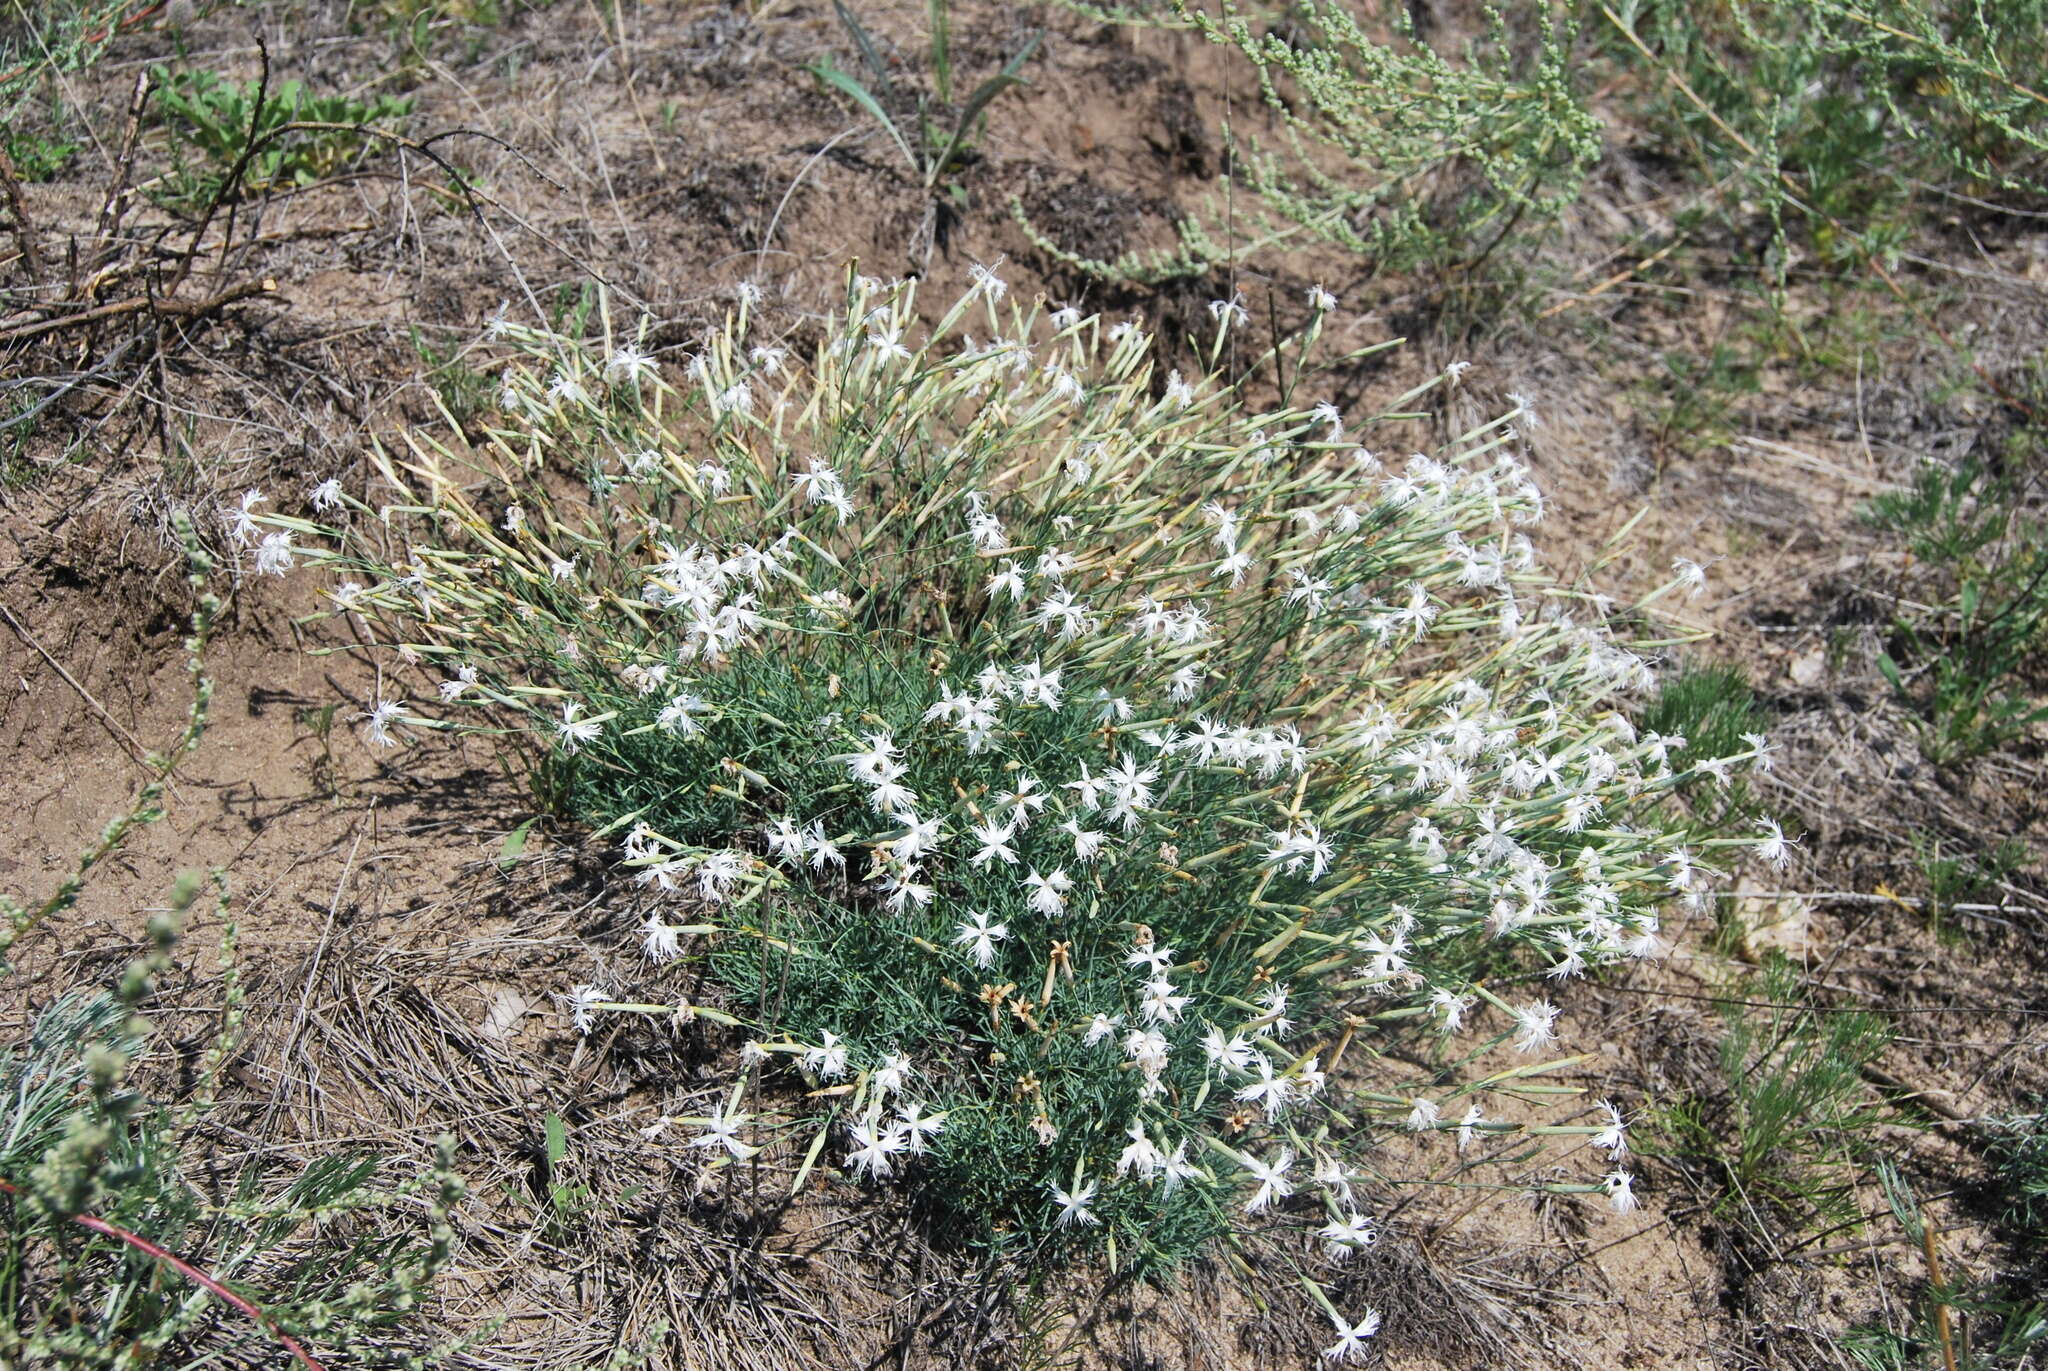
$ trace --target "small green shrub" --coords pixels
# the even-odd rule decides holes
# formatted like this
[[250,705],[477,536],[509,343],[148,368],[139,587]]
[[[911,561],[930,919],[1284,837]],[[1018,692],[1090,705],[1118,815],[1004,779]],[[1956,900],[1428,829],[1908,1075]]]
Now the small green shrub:
[[1930,918],[1937,931],[1944,931],[1956,904],[1995,896],[2001,886],[2032,860],[2024,844],[2009,838],[1992,845],[1972,841],[1959,849],[1951,842],[1945,842],[1940,836],[1920,833],[1914,839],[1920,869],[1927,886]]
[[169,71],[160,67],[152,69],[156,106],[175,134],[175,147],[195,149],[205,160],[192,164],[183,159],[157,183],[156,194],[164,204],[189,212],[220,202],[312,183],[339,172],[366,149],[372,128],[399,124],[411,113],[412,100],[382,95],[366,100],[338,95],[316,95],[298,80],[286,80],[267,92],[209,71]]
[[[1861,1326],[1848,1330],[1838,1344],[1856,1366],[1873,1371],[1912,1371],[1916,1368],[1940,1368],[1944,1371],[2017,1371],[2032,1366],[2031,1354],[2048,1340],[2048,1315],[2032,1283],[2032,1273],[2023,1269],[2016,1280],[1980,1280],[1957,1275],[1944,1265],[1933,1268],[1921,1297],[1910,1304],[1911,1322],[1907,1327]],[[1897,1166],[1880,1159],[1875,1170],[1889,1209],[1911,1244],[1939,1263],[1940,1234],[1929,1229],[1932,1221]],[[2048,1232],[2018,1219],[2008,1233],[2025,1259],[2048,1249]],[[2023,1132],[2039,1120],[2016,1119],[1992,1125],[1994,1130],[2015,1127]],[[1994,1165],[2004,1161],[1993,1144]]]
[[[2027,504],[2016,476],[1995,472],[1975,457],[1951,465],[1930,462],[1922,466],[1908,491],[1877,496],[1866,512],[1874,526],[1905,534],[1910,549],[1933,581],[1931,590],[1914,587],[1913,602],[1934,601],[1931,608],[1902,608],[1894,621],[1893,645],[1877,661],[1888,682],[1917,710],[1921,749],[1931,762],[1948,764],[2011,744],[2048,715],[2025,681],[2048,638],[2048,527]],[[2027,469],[2005,465],[2005,473]]]
[[30,122],[25,116],[31,105],[55,100],[52,76],[88,70],[105,52],[132,11],[128,0],[40,0],[32,5],[17,2],[7,7],[5,28],[0,30],[0,128],[10,140]]
[[2048,60],[2048,4],[2035,0],[1745,0],[1711,8],[1668,0],[1621,0],[1589,23],[1614,59],[1628,65],[1649,64],[1651,131],[1664,145],[1690,150],[1704,183],[1723,185],[1723,203],[1732,215],[1760,209],[1781,236],[1798,231],[1831,263],[1844,264],[1889,256],[1917,229],[1920,206],[1948,194],[2037,199],[2048,189],[2048,103],[2031,85]]
[[1378,31],[1340,0],[1305,0],[1288,8],[1283,22],[1257,21],[1229,0],[1215,13],[1175,0],[1175,14],[1198,33],[1244,57],[1256,74],[1264,109],[1283,131],[1271,147],[1238,129],[1224,129],[1242,194],[1180,221],[1177,248],[1104,263],[1069,253],[1012,207],[1034,244],[1067,266],[1098,277],[1150,283],[1203,275],[1295,238],[1332,243],[1366,257],[1380,270],[1422,267],[1468,272],[1519,231],[1541,228],[1576,198],[1581,181],[1600,153],[1600,127],[1574,88],[1573,29],[1545,8],[1535,12],[1533,34],[1512,35],[1502,10],[1489,10],[1486,36],[1454,60],[1416,34],[1409,9],[1397,6],[1392,31]]
[[1722,1006],[1723,1032],[1719,1054],[1724,1090],[1673,1102],[1659,1110],[1661,1132],[1673,1158],[1706,1167],[1718,1183],[1717,1213],[1756,1221],[1767,1215],[1815,1228],[1855,1222],[1860,1212],[1854,1186],[1866,1167],[1870,1131],[1891,1115],[1864,1079],[1863,1070],[1879,1058],[1891,1038],[1888,1024],[1877,1014],[1835,1011],[1809,1002],[1796,966],[1775,959]]
[[2048,1115],[2017,1115],[1998,1121],[1987,1130],[1986,1140],[1999,1198],[2001,1223],[2012,1234],[2019,1249],[2044,1262],[2048,1262]]
[[[1645,733],[1680,740],[1675,746],[1696,749],[1702,756],[1726,756],[1754,747],[1771,726],[1741,667],[1729,664],[1705,666],[1687,665],[1663,680],[1639,719]],[[1681,792],[1688,801],[1703,808],[1712,824],[1723,827],[1752,818],[1760,808],[1747,778],[1736,774],[1724,779],[1700,774],[1681,786]]]
[[451,346],[445,350],[435,347],[416,326],[410,336],[415,353],[427,369],[426,380],[437,398],[443,411],[460,429],[467,430],[491,408],[493,386],[489,377],[473,368],[460,347]]
[[[1512,982],[1655,953],[1660,904],[1704,899],[1705,862],[1759,843],[1693,823],[1673,792],[1756,759],[1760,737],[1721,751],[1646,735],[1630,720],[1651,668],[1603,616],[1604,596],[1545,575],[1522,531],[1542,506],[1502,420],[1385,470],[1333,405],[1255,410],[1215,378],[1156,377],[1139,327],[1005,303],[1001,279],[978,268],[975,286],[921,336],[914,286],[858,281],[807,365],[750,336],[746,304],[705,342],[679,387],[639,348],[501,324],[503,412],[479,443],[419,430],[379,458],[374,503],[322,487],[313,518],[269,516],[267,542],[345,578],[332,592],[393,687],[359,716],[371,745],[396,748],[414,728],[483,730],[511,741],[543,801],[621,841],[622,874],[643,890],[645,974],[569,992],[573,1020],[735,1025],[747,1035],[729,1095],[691,1126],[706,1171],[773,1159],[805,1178],[835,1163],[849,1180],[906,1179],[961,1240],[1038,1266],[1086,1252],[1153,1274],[1273,1212],[1320,1229],[1333,1259],[1369,1238],[1352,1186],[1384,1131],[1486,1136],[1573,1092],[1544,1082],[1557,1008]],[[1475,1081],[1415,1070],[1379,1053],[1399,1032],[1458,1028],[1470,1016],[1487,1048],[1517,1049]],[[1622,1152],[1619,1112],[1545,1127]],[[810,1093],[747,1107],[748,1090],[770,1066]],[[1629,1174],[1616,1166],[1569,1189],[1633,1204]],[[1523,968],[1488,983],[1466,977],[1475,946]],[[1656,601],[1689,581],[1685,569],[1614,622],[1657,623]],[[675,967],[709,972],[716,994],[683,998]],[[1312,387],[1314,331],[1284,347]],[[1329,1312],[1348,1356],[1371,1330]],[[403,680],[444,703],[430,712],[396,698]]]

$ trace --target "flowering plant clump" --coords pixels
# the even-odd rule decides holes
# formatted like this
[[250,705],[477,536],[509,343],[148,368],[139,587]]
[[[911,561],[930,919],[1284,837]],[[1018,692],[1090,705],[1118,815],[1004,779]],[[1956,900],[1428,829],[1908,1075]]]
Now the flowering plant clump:
[[[620,867],[648,890],[650,981],[695,958],[730,992],[714,1007],[585,984],[565,997],[579,1028],[616,1015],[701,1016],[746,1032],[739,1080],[686,1144],[720,1167],[770,1148],[868,1182],[914,1186],[997,1245],[1037,1259],[1101,1247],[1115,1263],[1161,1266],[1268,1213],[1308,1224],[1338,1260],[1375,1238],[1353,1184],[1382,1130],[1444,1135],[1445,1147],[1524,1127],[1515,1111],[1575,1093],[1545,1081],[1558,1012],[1540,991],[1502,991],[1474,977],[1480,958],[1557,981],[1658,948],[1658,906],[1698,898],[1714,852],[1783,840],[1690,832],[1672,788],[1749,762],[1764,746],[1711,757],[1630,725],[1631,697],[1651,684],[1655,604],[1697,584],[1694,566],[1624,612],[1590,587],[1546,577],[1526,533],[1544,507],[1515,451],[1529,409],[1384,465],[1328,403],[1250,412],[1244,389],[1154,371],[1142,325],[1018,306],[979,268],[972,289],[922,332],[913,286],[856,279],[808,363],[753,335],[747,298],[677,376],[635,347],[497,325],[508,352],[499,424],[475,445],[410,432],[365,503],[331,484],[314,491],[315,518],[252,517],[248,537],[343,577],[331,595],[392,680],[418,672],[429,711],[391,694],[367,703],[365,738],[389,748],[414,728],[524,729],[546,796],[618,840]],[[1507,1063],[1448,1085],[1377,1056],[1375,1040],[1418,1025],[1487,1034]],[[1610,1107],[1574,1132],[1605,1153],[1578,1189],[1632,1204],[1620,1112]],[[803,1078],[801,1099],[771,1115],[742,1112],[746,1083],[765,1070]],[[1378,1315],[1325,1305],[1347,1357],[1378,1327]],[[1318,289],[1310,326],[1285,349],[1309,358],[1334,300]],[[1383,426],[1462,367],[1421,385],[1362,427]],[[1218,349],[1239,318],[1219,307]]]

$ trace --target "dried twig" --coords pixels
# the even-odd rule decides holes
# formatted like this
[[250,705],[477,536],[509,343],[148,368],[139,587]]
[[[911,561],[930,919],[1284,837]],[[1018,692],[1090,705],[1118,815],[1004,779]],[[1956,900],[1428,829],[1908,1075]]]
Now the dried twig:
[[130,750],[135,760],[146,768],[150,767],[148,751],[131,732],[118,723],[104,707],[29,631],[6,605],[0,603],[0,614],[23,642],[40,655],[95,713],[117,740]]
[[267,278],[238,285],[205,300],[183,301],[148,295],[137,296],[74,313],[41,320],[0,332],[0,346],[23,341],[62,329],[132,314],[149,313],[158,317],[190,321],[210,315],[229,305],[254,296],[274,294],[279,289],[275,280]]
[[43,279],[44,269],[38,245],[38,235],[20,193],[17,169],[4,148],[0,146],[0,187],[4,187],[13,228],[31,284],[40,284]]

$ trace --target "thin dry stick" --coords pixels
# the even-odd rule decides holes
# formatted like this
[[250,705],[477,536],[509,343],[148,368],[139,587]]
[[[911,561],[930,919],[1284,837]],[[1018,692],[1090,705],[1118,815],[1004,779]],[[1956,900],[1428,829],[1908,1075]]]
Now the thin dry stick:
[[0,604],[0,614],[19,637],[45,660],[94,712],[116,739],[131,751],[135,761],[148,768],[149,753],[131,732],[118,723],[100,703],[29,631],[5,604]]
[[17,171],[5,148],[0,148],[0,187],[4,187],[12,220],[12,227],[21,250],[29,281],[33,284],[40,284],[43,279],[44,269],[37,242],[38,236],[20,194]]
[[[363,827],[359,820],[354,839],[331,898],[323,931],[310,963],[292,1026],[279,1057],[280,1073],[279,1089],[273,1094],[264,1122],[263,1133],[267,1136],[288,1092],[290,1078],[284,1074],[289,1068],[290,1058],[305,1026],[317,977],[334,928],[340,903],[362,841]],[[371,806],[373,813],[376,805],[373,799]]]
[[[127,211],[130,198],[128,194],[141,125],[150,86],[148,71],[138,74],[132,90],[119,154],[116,159],[115,177],[100,211],[95,232],[95,252],[91,260],[92,271],[96,273],[113,251],[113,240]],[[79,281],[75,274],[69,285],[69,298],[80,298]],[[90,298],[98,278],[95,274],[94,281],[87,283],[85,297]]]
[[1939,1292],[1945,1282],[1936,1244],[1935,1226],[1931,1217],[1923,1213],[1922,1236],[1923,1251],[1928,1265],[1931,1285],[1935,1290],[1935,1308],[1937,1331],[1941,1344],[1945,1371],[1958,1371],[1948,1304]]
[[276,280],[246,282],[202,301],[186,301],[148,296],[138,296],[79,312],[39,321],[0,333],[0,345],[19,342],[61,329],[121,316],[146,312],[165,318],[196,320],[238,301],[260,295],[274,294],[278,288]]

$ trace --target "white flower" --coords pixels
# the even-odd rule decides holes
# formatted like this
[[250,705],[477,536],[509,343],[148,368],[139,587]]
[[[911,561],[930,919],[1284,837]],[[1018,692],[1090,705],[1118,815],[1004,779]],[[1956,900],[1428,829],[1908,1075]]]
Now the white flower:
[[1092,1226],[1100,1222],[1090,1207],[1097,1193],[1097,1183],[1090,1181],[1069,1191],[1049,1182],[1048,1190],[1053,1201],[1060,1207],[1059,1226]]
[[1163,1179],[1162,1192],[1171,1195],[1183,1181],[1203,1175],[1201,1168],[1187,1158],[1188,1144],[1184,1138],[1176,1147],[1173,1153],[1166,1157],[1162,1164]]
[[1511,1011],[1516,1023],[1516,1034],[1513,1045],[1517,1051],[1525,1053],[1536,1051],[1555,1041],[1556,1037],[1554,1026],[1559,1010],[1545,1001],[1538,1000]]
[[649,960],[660,963],[672,960],[681,955],[680,942],[680,930],[675,926],[664,923],[657,916],[650,914],[643,927],[643,953]]
[[1628,1144],[1626,1138],[1624,1117],[1617,1107],[1609,1101],[1601,1101],[1598,1107],[1607,1115],[1608,1123],[1591,1140],[1592,1146],[1609,1151],[1610,1156],[1617,1159],[1628,1151]]
[[459,668],[454,678],[440,682],[438,688],[439,696],[444,703],[454,703],[467,688],[476,684],[479,678],[478,669],[472,665],[465,665]]
[[976,966],[984,970],[993,964],[996,954],[996,944],[1007,939],[1010,935],[1006,924],[990,922],[992,916],[986,911],[978,911],[971,916],[971,922],[962,922],[957,927],[953,941],[957,945],[969,947]]
[[586,984],[575,987],[561,998],[570,1010],[573,1025],[579,1034],[588,1034],[594,1025],[597,1005],[608,999],[608,993],[595,984]]
[[1363,1318],[1349,1325],[1342,1318],[1332,1317],[1338,1341],[1321,1350],[1323,1359],[1335,1363],[1347,1363],[1366,1354],[1366,1342],[1377,1333],[1381,1324],[1381,1315],[1377,1310],[1367,1309]]
[[1062,689],[1060,669],[1044,671],[1039,659],[1035,658],[1028,666],[1017,669],[1012,679],[1012,684],[1021,703],[1041,705],[1049,709],[1059,709]]
[[1334,1261],[1346,1261],[1357,1252],[1376,1244],[1379,1236],[1376,1224],[1371,1217],[1354,1213],[1350,1213],[1332,1221],[1318,1231],[1325,1245],[1325,1253]]
[[692,694],[685,692],[677,696],[664,706],[657,716],[657,725],[666,731],[684,738],[695,737],[703,731],[695,716],[708,710],[709,704]]
[[929,905],[936,893],[935,888],[916,879],[917,869],[913,865],[902,872],[889,872],[877,883],[886,896],[886,902],[894,913],[903,914],[912,904],[921,909]]
[[1134,1173],[1141,1179],[1151,1180],[1164,1167],[1166,1157],[1151,1140],[1141,1122],[1135,1120],[1127,1127],[1127,1135],[1132,1141],[1121,1151],[1115,1170],[1119,1177],[1128,1171]]
[[822,871],[827,864],[843,867],[846,861],[839,848],[824,832],[822,822],[814,820],[806,831],[806,840],[810,853],[810,864],[814,870]]
[[1208,309],[1214,319],[1221,325],[1228,326],[1233,324],[1241,326],[1249,321],[1249,314],[1241,291],[1228,300],[1214,300],[1209,303]]
[[1786,839],[1779,824],[1774,819],[1760,818],[1755,822],[1765,836],[1756,842],[1756,852],[1761,859],[1781,869],[1790,863],[1790,849],[1794,844],[1793,840]]
[[1291,1148],[1282,1145],[1269,1161],[1263,1162],[1248,1154],[1240,1157],[1244,1168],[1259,1183],[1254,1193],[1244,1206],[1245,1212],[1255,1214],[1261,1212],[1276,1200],[1284,1199],[1293,1194],[1293,1183],[1285,1178],[1295,1158]]
[[1688,559],[1674,559],[1673,568],[1679,582],[1686,590],[1688,600],[1697,598],[1704,590],[1706,585],[1706,574],[1704,568],[1698,563]]
[[405,702],[401,700],[390,701],[379,700],[362,716],[365,720],[365,732],[371,743],[381,746],[392,746],[397,742],[389,731],[392,724],[396,722],[405,709]]
[[267,501],[267,497],[258,490],[250,489],[241,496],[231,526],[231,533],[237,542],[245,545],[255,540],[258,530],[253,506]]
[[309,502],[314,511],[321,513],[329,513],[341,507],[345,498],[339,478],[330,477],[315,486],[309,494]]
[[942,837],[942,821],[937,818],[922,821],[912,812],[905,811],[897,815],[905,825],[905,832],[890,844],[897,859],[904,862],[914,862],[937,849]]
[[910,1059],[899,1051],[892,1051],[884,1057],[883,1064],[875,1070],[872,1078],[877,1090],[885,1094],[900,1094],[913,1069]]
[[987,597],[992,603],[1001,595],[1007,594],[1013,602],[1020,601],[1025,597],[1026,589],[1018,563],[1013,559],[1003,559],[997,573],[990,578],[985,591]]
[[1406,1120],[1406,1128],[1410,1131],[1418,1132],[1432,1130],[1438,1122],[1440,1110],[1437,1104],[1423,1097],[1416,1097],[1411,1100],[1411,1109]]
[[1156,977],[1165,975],[1177,955],[1174,949],[1161,946],[1154,941],[1149,940],[1136,944],[1126,956],[1125,965],[1132,967],[1145,967],[1149,974]]
[[847,1068],[848,1049],[834,1032],[827,1030],[822,1033],[822,1045],[805,1048],[803,1059],[805,1066],[817,1073],[820,1079],[831,1080],[844,1075]]
[[900,330],[885,322],[878,322],[872,326],[867,338],[867,343],[870,349],[880,354],[884,361],[909,361],[913,354],[900,343]]
[[759,1152],[760,1148],[744,1143],[737,1135],[739,1129],[749,1121],[749,1116],[743,1113],[727,1116],[722,1107],[715,1110],[706,1121],[704,1132],[692,1139],[687,1145],[693,1148],[722,1149],[737,1160],[747,1160]]
[[852,1125],[848,1131],[855,1146],[847,1155],[847,1163],[861,1178],[886,1179],[893,1173],[896,1156],[906,1150],[909,1144],[908,1131],[899,1124],[884,1130],[876,1121]]
[[1741,737],[1753,749],[1752,765],[1759,772],[1768,774],[1774,770],[1774,762],[1776,747],[1764,733],[1746,732]]
[[1480,1126],[1486,1122],[1479,1104],[1473,1103],[1461,1118],[1457,1131],[1457,1146],[1461,1151],[1470,1144]]
[[1632,1192],[1633,1177],[1623,1169],[1617,1169],[1604,1176],[1604,1182],[1613,1210],[1620,1215],[1628,1213],[1638,1208],[1638,1203]]
[[1456,1032],[1462,1025],[1463,1017],[1476,1001],[1474,997],[1459,994],[1446,988],[1438,988],[1431,993],[1430,1006],[1432,1012],[1443,1016],[1442,1031],[1446,1033]]
[[744,378],[717,394],[713,401],[714,412],[735,412],[749,415],[753,412],[753,392],[749,383]]
[[1202,1044],[1209,1061],[1235,1071],[1249,1073],[1257,1050],[1249,1040],[1242,1035],[1234,1035],[1226,1040],[1220,1029],[1212,1027],[1205,1036]]
[[577,379],[565,373],[557,373],[551,381],[546,392],[547,399],[552,403],[564,406],[590,404],[589,393]]
[[1057,916],[1066,909],[1066,894],[1073,888],[1073,881],[1062,869],[1056,869],[1048,875],[1042,875],[1034,868],[1023,882],[1030,891],[1029,903],[1034,910],[1047,916]]
[[655,358],[628,343],[616,349],[607,360],[604,373],[606,381],[613,384],[636,384],[644,378],[651,377],[659,370]]
[[289,532],[279,531],[265,535],[258,546],[255,561],[255,570],[257,575],[272,574],[281,577],[294,566],[294,549]]
[[1007,283],[996,273],[994,267],[1000,265],[1000,258],[994,265],[985,266],[977,262],[969,265],[969,293],[982,293],[990,304],[999,303],[1008,291]]
[[897,1109],[898,1127],[906,1137],[909,1151],[914,1154],[922,1155],[928,1148],[928,1138],[935,1137],[944,1130],[946,1118],[944,1114],[924,1115],[920,1104],[914,1101],[900,1102]]
[[1307,293],[1307,301],[1311,309],[1325,314],[1338,308],[1338,299],[1319,283],[1310,287]]
[[992,860],[999,860],[1005,865],[1014,865],[1019,860],[1016,851],[1008,844],[1013,835],[1013,829],[1005,824],[991,822],[983,825],[973,826],[970,830],[976,842],[980,844],[979,850],[970,857],[970,864],[978,868],[984,867]]
[[1304,823],[1284,833],[1270,832],[1266,836],[1272,842],[1264,857],[1265,863],[1279,868],[1290,875],[1299,873],[1304,864],[1309,867],[1308,878],[1311,883],[1321,880],[1334,856],[1333,846],[1313,823]]
[[564,704],[562,717],[557,729],[565,753],[575,754],[583,744],[596,740],[602,732],[602,723],[597,720],[580,720],[577,716],[581,707],[578,702],[570,701]]
[[1286,1016],[1290,995],[1290,988],[1283,984],[1275,984],[1268,989],[1259,1001],[1265,1011],[1257,1022],[1257,1026],[1263,1026],[1266,1032],[1275,1038],[1283,1039],[1290,1035],[1294,1024]]
[[1083,1046],[1093,1046],[1111,1036],[1122,1026],[1123,1020],[1121,1015],[1113,1016],[1097,1012],[1092,1018],[1083,1039]]
[[1190,1001],[1190,997],[1176,994],[1174,986],[1163,975],[1146,983],[1140,1006],[1141,1011],[1149,1021],[1172,1023],[1179,1021],[1183,1009]]

